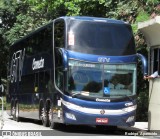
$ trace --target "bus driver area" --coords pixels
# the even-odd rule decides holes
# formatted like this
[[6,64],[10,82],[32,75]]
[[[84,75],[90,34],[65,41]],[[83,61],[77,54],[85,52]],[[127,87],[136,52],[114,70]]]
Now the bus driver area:
[[[74,94],[73,95],[79,94],[87,96],[100,97],[116,97],[124,95],[131,95],[134,87],[133,86],[132,82],[133,76],[132,72],[127,72],[127,70],[123,71],[118,71],[121,69],[114,70],[114,65],[107,65],[104,67],[110,67],[110,69],[106,69],[103,73],[99,67],[97,67],[101,65],[91,64],[93,65],[87,64],[82,64],[77,63],[77,64],[74,64],[75,67],[77,65],[77,68],[73,69],[72,75],[69,78],[69,88],[73,89]],[[73,63],[69,65],[73,66],[73,64]],[[83,67],[83,71],[82,69]]]

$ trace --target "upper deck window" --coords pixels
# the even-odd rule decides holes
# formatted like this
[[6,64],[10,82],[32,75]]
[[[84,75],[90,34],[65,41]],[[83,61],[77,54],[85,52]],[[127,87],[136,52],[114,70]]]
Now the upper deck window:
[[52,24],[50,24],[38,31],[33,32],[35,33],[29,35],[28,37],[24,38],[16,43],[11,47],[11,55],[13,55],[13,53],[20,50],[24,50],[25,47],[25,54],[27,57],[31,57],[36,55],[40,53],[52,53],[52,42],[53,38],[52,40],[53,35],[51,34],[53,34],[52,29]]
[[134,39],[131,28],[129,25],[125,24],[120,24],[101,22],[81,21],[75,20],[71,20],[68,31],[68,49],[73,51],[85,53],[100,55],[108,55],[112,56],[116,55],[128,55],[135,54],[135,46]]

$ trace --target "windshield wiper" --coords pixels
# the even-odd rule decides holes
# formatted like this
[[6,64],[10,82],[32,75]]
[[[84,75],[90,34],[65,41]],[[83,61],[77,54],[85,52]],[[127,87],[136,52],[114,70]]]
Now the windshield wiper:
[[114,95],[116,96],[120,96],[128,98],[130,101],[133,101],[133,98],[131,96],[125,95]]
[[79,93],[74,93],[70,96],[74,97],[78,95],[81,95],[83,93],[81,92],[77,92]]
[[131,101],[133,101],[133,98],[127,95],[124,96],[126,97]]
[[81,91],[77,92],[72,92],[74,93],[70,96],[74,97],[78,95],[80,95],[89,96],[89,92],[84,91]]

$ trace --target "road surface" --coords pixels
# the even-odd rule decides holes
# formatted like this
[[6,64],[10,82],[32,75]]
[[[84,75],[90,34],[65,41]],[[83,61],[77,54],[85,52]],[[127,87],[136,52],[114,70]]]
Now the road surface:
[[[8,134],[4,131],[9,131],[9,134],[12,134],[12,136],[29,136],[49,136],[46,138],[54,136],[59,137],[57,136],[65,137],[65,139],[71,136],[75,138],[76,137],[84,136],[84,138],[90,138],[94,136],[94,138],[99,138],[101,139],[105,138],[106,139],[111,137],[111,135],[113,139],[128,138],[129,135],[129,138],[151,138],[151,136],[138,136],[141,134],[134,132],[135,128],[123,128],[119,127],[118,129],[114,130],[110,130],[99,128],[98,130],[96,127],[90,126],[73,126],[69,125],[65,126],[64,125],[59,128],[55,130],[51,129],[48,127],[43,127],[43,124],[42,126],[41,122],[29,119],[21,119],[20,123],[15,121],[4,112],[4,125],[2,129],[2,131],[1,135],[4,134]],[[8,139],[10,138],[6,138],[4,139]]]

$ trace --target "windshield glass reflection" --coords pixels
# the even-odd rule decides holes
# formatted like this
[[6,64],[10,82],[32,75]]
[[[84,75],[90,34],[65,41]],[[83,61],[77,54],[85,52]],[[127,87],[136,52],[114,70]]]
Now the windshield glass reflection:
[[136,78],[135,74],[136,74],[135,68],[135,64],[119,65],[113,65],[93,64],[77,61],[70,60],[69,67],[68,90],[74,95],[78,93],[79,94],[92,97],[117,97],[130,96],[135,94],[135,84]]

